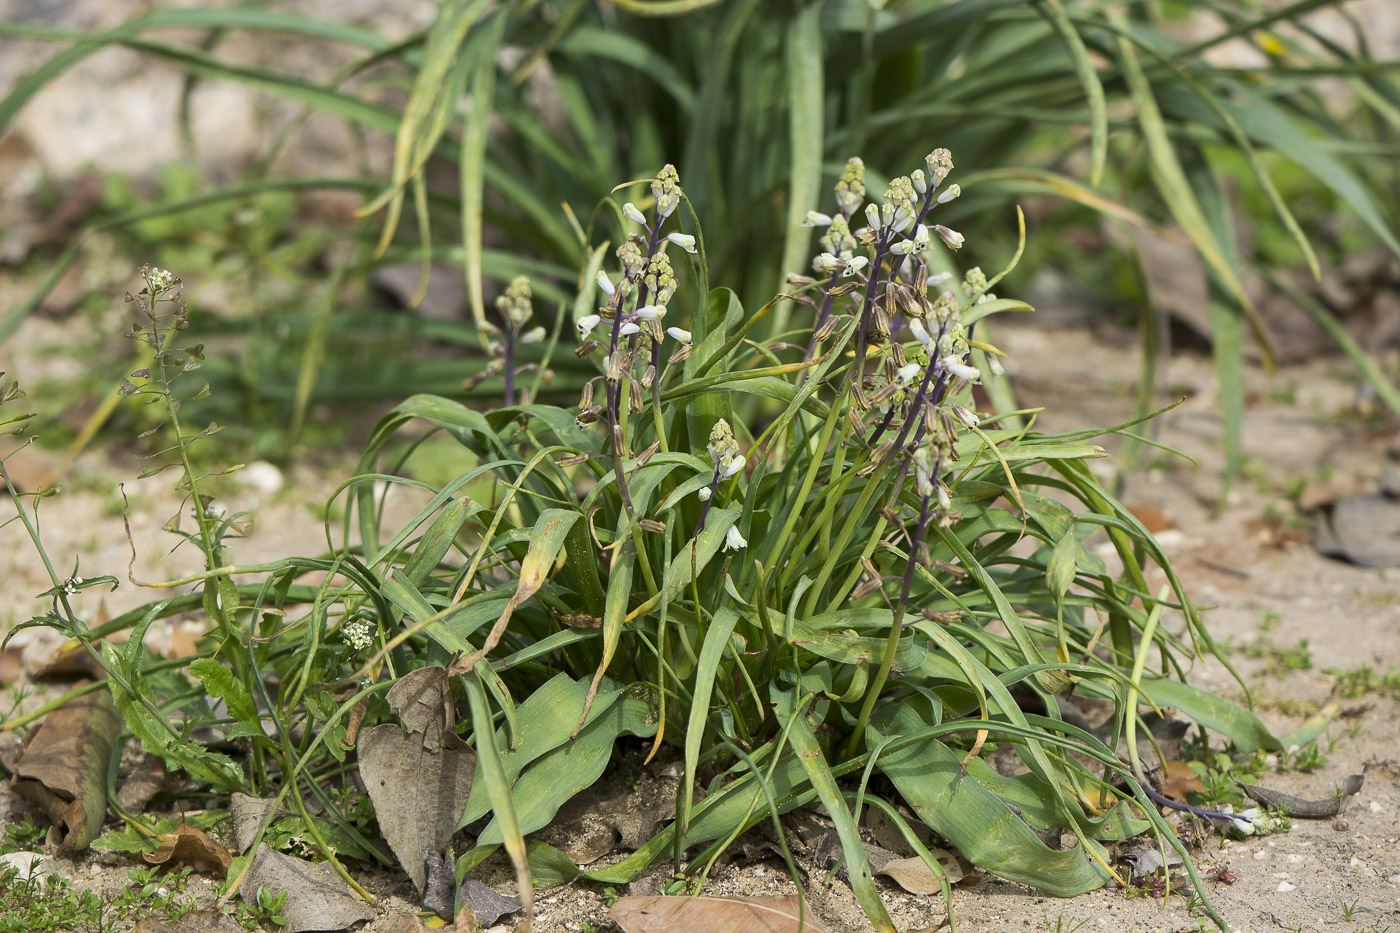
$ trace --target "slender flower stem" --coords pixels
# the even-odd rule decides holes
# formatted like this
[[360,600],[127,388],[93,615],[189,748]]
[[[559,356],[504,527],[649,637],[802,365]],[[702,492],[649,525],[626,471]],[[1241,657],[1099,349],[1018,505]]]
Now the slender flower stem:
[[900,599],[894,610],[889,633],[879,667],[872,683],[867,691],[854,728],[846,746],[845,753],[847,759],[854,756],[863,738],[870,716],[888,678],[897,654],[899,640],[903,629],[903,619],[909,600],[915,568],[918,563],[918,554],[930,517],[930,505],[931,495],[923,495],[920,516],[915,526],[903,578]]
[[514,405],[514,382],[515,378],[514,363],[516,344],[518,335],[515,327],[507,327],[504,337],[505,342],[504,351],[504,407],[510,407]]

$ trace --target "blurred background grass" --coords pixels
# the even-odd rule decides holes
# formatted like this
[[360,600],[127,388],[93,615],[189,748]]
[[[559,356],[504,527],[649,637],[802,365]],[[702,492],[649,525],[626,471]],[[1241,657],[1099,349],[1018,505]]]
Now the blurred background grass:
[[[965,197],[943,209],[950,227],[964,217],[1004,217],[1001,227],[970,229],[960,262],[1000,268],[1016,246],[1015,204],[1028,211],[1026,257],[999,290],[1041,304],[1049,318],[1137,334],[1142,410],[1161,402],[1170,388],[1162,361],[1173,341],[1194,340],[1216,357],[1227,449],[1237,451],[1246,358],[1270,364],[1334,348],[1348,352],[1374,399],[1395,411],[1396,222],[1399,18],[1382,3],[1142,3],[998,0],[645,2],[452,0],[388,10],[382,4],[228,3],[184,8],[21,3],[0,26],[0,158],[11,180],[0,192],[23,220],[6,232],[0,329],[13,375],[44,318],[64,333],[62,374],[32,396],[68,421],[48,442],[84,441],[105,423],[103,403],[127,367],[114,341],[126,323],[112,303],[143,260],[185,276],[210,352],[207,416],[232,426],[225,438],[266,457],[343,442],[349,414],[422,391],[493,399],[496,385],[462,386],[487,361],[478,327],[509,277],[530,273],[545,322],[568,307],[589,248],[620,237],[615,212],[599,209],[617,179],[643,179],[673,161],[698,210],[712,275],[755,309],[782,287],[782,271],[805,271],[812,237],[798,222],[809,207],[830,210],[829,189],[847,156],[862,155],[878,196],[886,167],[914,164],[935,145],[954,152]],[[593,371],[565,353],[542,391],[566,401]]]

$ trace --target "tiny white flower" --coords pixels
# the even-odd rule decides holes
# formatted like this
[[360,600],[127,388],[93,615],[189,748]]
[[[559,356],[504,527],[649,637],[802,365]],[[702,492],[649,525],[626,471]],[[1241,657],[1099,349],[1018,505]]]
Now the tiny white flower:
[[611,298],[615,295],[615,288],[605,272],[601,270],[597,273],[596,281],[598,286],[605,294]]
[[667,240],[671,243],[683,249],[687,252],[693,254],[697,253],[695,236],[682,233],[672,233],[667,236]]
[[992,374],[996,376],[1001,376],[1005,374],[1005,369],[1000,359],[994,355],[989,355],[987,360],[989,369]]
[[901,386],[908,386],[922,371],[922,365],[916,362],[910,362],[898,369],[897,374],[897,380]]
[[892,228],[897,232],[903,233],[914,223],[915,216],[902,208],[894,213]]
[[921,224],[917,226],[913,242],[914,251],[922,253],[928,250],[931,244],[928,226]]
[[832,222],[832,217],[814,210],[809,210],[801,226],[809,228],[814,227],[823,227],[830,226]]
[[841,260],[836,256],[829,252],[824,252],[814,259],[813,264],[815,271],[825,275],[830,275],[835,273],[842,265]]
[[736,526],[730,526],[727,532],[724,546],[724,550],[737,550],[747,546],[747,541],[742,535]]
[[699,489],[697,495],[701,502],[706,502],[711,498],[712,492],[710,488],[707,486]]
[[547,333],[546,328],[542,326],[538,326],[520,335],[520,344],[532,344],[540,342],[546,337]]
[[916,192],[923,196],[927,191],[927,183],[924,173],[922,169],[915,169],[910,176],[911,182]]
[[868,225],[871,229],[878,229],[882,226],[880,216],[880,211],[878,206],[872,202],[866,206],[865,212]]
[[945,271],[929,276],[927,284],[930,287],[946,284],[954,279],[953,273]]
[[932,338],[921,319],[917,318],[911,318],[909,322],[909,329],[916,340],[922,345],[926,347],[932,342]]
[[893,225],[895,221],[895,215],[896,207],[891,203],[886,203],[882,205],[880,212],[880,226],[888,227]]
[[842,273],[843,277],[848,276],[852,276],[869,264],[869,260],[863,256],[859,256],[851,259],[845,262],[845,267]]
[[958,249],[965,243],[965,238],[961,234],[942,225],[935,225],[934,230],[949,249]]
[[596,314],[590,314],[581,317],[577,320],[575,325],[581,340],[586,340],[591,332],[601,321],[601,317]]
[[939,504],[942,509],[947,510],[951,507],[951,501],[949,493],[946,487],[940,482],[937,487],[937,496]]
[[961,193],[961,189],[959,185],[955,183],[939,192],[936,201],[937,204],[945,204],[959,197]]
[[666,332],[670,336],[685,345],[690,345],[692,341],[692,335],[690,331],[677,327],[669,327]]
[[975,413],[960,405],[953,405],[951,407],[954,414],[967,428],[977,427],[980,423],[980,419]]
[[916,489],[921,496],[933,495],[934,489],[932,473],[929,461],[929,450],[925,447],[920,447],[913,455],[913,461]]
[[980,373],[976,368],[966,365],[957,356],[947,356],[940,361],[943,367],[954,376],[962,378],[972,383],[980,383]]
[[635,315],[640,319],[646,321],[660,320],[667,312],[667,307],[664,305],[646,305],[636,310]]
[[646,216],[631,202],[626,202],[623,207],[623,211],[626,217],[633,222],[645,226],[646,224]]
[[901,256],[907,256],[915,250],[915,240],[902,240],[893,244],[889,247],[889,251],[892,255]]
[[637,334],[641,329],[637,323],[630,321],[622,324],[618,332],[620,337],[625,337]]
[[740,455],[736,455],[727,459],[722,466],[721,473],[721,478],[729,478],[740,472],[744,468],[746,460],[744,456]]

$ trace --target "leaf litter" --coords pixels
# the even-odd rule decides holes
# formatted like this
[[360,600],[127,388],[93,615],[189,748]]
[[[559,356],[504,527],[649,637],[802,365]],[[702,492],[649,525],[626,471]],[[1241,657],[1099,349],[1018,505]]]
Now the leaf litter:
[[48,844],[62,853],[85,850],[100,831],[107,810],[106,781],[116,736],[122,731],[122,721],[106,688],[79,696],[47,715],[42,724],[28,735],[23,753],[15,766],[11,789],[43,808],[55,825],[49,829]]
[[387,723],[361,731],[357,739],[360,772],[376,812],[381,833],[420,894],[425,891],[428,878],[425,855],[437,856],[446,847],[470,794],[476,761],[475,753],[453,732],[455,716],[446,669],[430,665],[405,674],[387,693],[387,700],[403,726]]
[[274,894],[286,891],[288,896],[283,915],[286,921],[285,933],[343,930],[355,923],[372,919],[376,914],[375,909],[359,897],[328,863],[307,861],[282,854],[261,844],[240,885],[240,892],[246,901],[254,902],[258,888],[266,888]]

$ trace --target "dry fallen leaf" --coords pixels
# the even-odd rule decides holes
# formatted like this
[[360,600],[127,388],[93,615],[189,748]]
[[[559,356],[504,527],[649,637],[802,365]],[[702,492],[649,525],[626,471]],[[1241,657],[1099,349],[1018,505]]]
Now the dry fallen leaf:
[[393,724],[381,724],[359,732],[357,747],[361,775],[376,812],[381,833],[420,894],[424,892],[427,879],[425,852],[442,853],[466,804],[475,770],[475,753],[452,732],[454,714],[446,672],[442,667],[425,667],[406,675],[388,692],[387,699],[408,730]]
[[[375,933],[426,933],[430,929],[416,915],[399,913],[390,915],[384,922],[376,927]],[[471,933],[465,928],[453,930],[453,933]]]
[[[941,891],[941,884],[939,879],[918,856],[893,860],[885,864],[877,873],[891,878],[907,891],[916,894],[931,894]],[[956,856],[944,849],[932,849],[931,853],[947,874],[950,884],[955,884],[964,877],[964,872]]]
[[182,861],[195,863],[196,867],[209,867],[217,869],[220,875],[226,874],[232,857],[228,850],[212,840],[202,830],[182,821],[173,832],[158,837],[160,844],[154,852],[142,853],[142,859],[151,864],[166,864],[172,861]]
[[1201,779],[1185,762],[1175,759],[1168,759],[1163,764],[1164,777],[1161,790],[1166,796],[1181,802],[1187,802],[1187,793],[1204,793],[1206,789]]
[[118,802],[129,812],[138,814],[143,812],[152,798],[163,789],[171,778],[167,773],[162,759],[155,755],[145,755],[140,765],[129,774],[117,793]]
[[284,933],[343,930],[355,923],[373,918],[376,912],[372,906],[360,899],[328,863],[303,861],[283,854],[261,845],[240,887],[240,896],[252,903],[259,887],[263,887],[275,894],[287,890],[288,897],[283,913],[286,923]]
[[461,899],[466,906],[470,907],[473,915],[482,927],[491,927],[500,917],[520,910],[522,905],[518,898],[500,894],[488,886],[471,878],[465,878],[461,888]]
[[231,816],[236,844],[240,853],[246,852],[252,847],[263,824],[276,803],[276,798],[262,798],[235,792],[231,798]]
[[609,910],[609,916],[627,933],[799,933],[825,933],[825,929],[811,911],[809,902],[801,912],[796,896],[750,898],[659,896],[619,898]]
[[77,697],[48,715],[29,739],[15,769],[12,790],[43,807],[55,825],[49,829],[48,844],[61,852],[84,850],[99,833],[107,810],[106,779],[116,737],[123,723],[106,688]]

